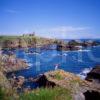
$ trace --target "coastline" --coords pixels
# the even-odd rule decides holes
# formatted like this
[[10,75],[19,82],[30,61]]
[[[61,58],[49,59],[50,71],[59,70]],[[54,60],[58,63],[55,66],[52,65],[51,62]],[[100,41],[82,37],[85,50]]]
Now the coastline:
[[[0,84],[4,83],[9,87],[10,87],[20,93],[28,92],[32,92],[35,88],[39,88],[43,86],[44,87],[51,87],[50,84],[54,85],[55,83],[58,86],[68,90],[72,89],[71,93],[72,92],[74,92],[70,95],[74,95],[71,97],[76,98],[81,97],[79,96],[79,94],[83,94],[81,96],[84,96],[84,93],[89,90],[94,91],[94,90],[98,92],[95,86],[92,89],[91,84],[93,85],[93,84],[85,80],[80,78],[76,75],[69,72],[66,72],[62,71],[64,70],[57,70],[49,72],[46,72],[42,75],[38,75],[37,78],[31,77],[27,78],[23,76],[16,76],[14,73],[18,71],[20,71],[26,69],[26,70],[29,69],[29,65],[28,65],[27,61],[17,58],[16,57],[12,52],[8,52],[13,50],[11,49],[20,49],[25,50],[27,47],[27,49],[35,47],[33,48],[37,49],[36,48],[35,46],[31,46],[21,47],[22,43],[19,47],[19,43],[15,48],[13,42],[12,45],[9,47],[7,49],[8,54],[5,55],[5,54],[1,54],[1,62],[3,62],[2,65],[4,67],[1,67],[2,75],[0,76],[4,75],[5,78],[10,86],[9,86],[4,82],[6,81],[1,82]],[[58,48],[54,50],[56,50],[64,52],[87,52],[86,50],[81,48],[78,44],[78,46],[75,44],[70,44],[71,48],[72,49],[69,49],[70,47],[65,48],[66,44],[57,43],[55,44],[59,47]],[[55,43],[54,41],[49,44],[48,43],[41,45],[38,45],[38,48],[42,48],[43,45],[43,47],[44,50],[48,50],[49,48],[45,46],[47,46]],[[25,85],[26,83],[31,84],[29,83],[37,85],[32,89],[28,84],[25,88]],[[90,72],[86,70],[87,71],[82,71],[84,72],[79,74],[83,75],[82,74],[86,75]],[[60,73],[65,75],[59,76],[59,74],[56,75],[56,78],[59,78],[57,79],[55,79],[55,72]],[[45,80],[40,78],[44,75],[45,76],[47,83],[44,83]],[[90,45],[85,47],[85,48],[90,47],[94,47],[94,45],[88,44]],[[1,86],[6,88],[6,89],[8,88],[3,85],[0,85]],[[29,50],[28,53],[32,54],[31,50],[30,52]],[[10,75],[12,76],[7,75],[6,73],[12,74]],[[5,46],[4,48],[0,48],[3,50],[5,50]],[[49,75],[51,78],[52,79],[48,79]],[[2,60],[2,57],[3,55],[5,56]],[[99,46],[100,44],[99,44],[95,46]],[[79,48],[74,48],[76,46]],[[65,77],[65,78],[61,78],[63,77],[61,76]],[[73,87],[77,87],[77,89]],[[68,84],[64,83],[67,82]],[[3,59],[4,61],[4,62],[2,61]],[[67,73],[67,76],[66,75],[66,73]],[[77,85],[78,83],[78,86],[76,86]],[[76,100],[78,99],[73,99]],[[40,81],[42,80],[42,82]],[[81,88],[80,86],[81,84]],[[76,80],[77,79],[79,80]],[[60,81],[61,80],[63,81]],[[73,90],[74,89],[76,90]],[[83,91],[80,91],[81,90]],[[75,96],[76,94],[76,97]]]

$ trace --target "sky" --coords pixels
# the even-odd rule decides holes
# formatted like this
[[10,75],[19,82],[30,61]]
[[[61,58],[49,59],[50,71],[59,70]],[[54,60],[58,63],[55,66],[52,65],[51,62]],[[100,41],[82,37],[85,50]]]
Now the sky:
[[100,28],[99,30],[100,24],[100,0],[0,0],[0,35],[20,35],[24,33],[30,33],[35,32],[37,36],[52,38],[74,39],[91,38],[100,38]]

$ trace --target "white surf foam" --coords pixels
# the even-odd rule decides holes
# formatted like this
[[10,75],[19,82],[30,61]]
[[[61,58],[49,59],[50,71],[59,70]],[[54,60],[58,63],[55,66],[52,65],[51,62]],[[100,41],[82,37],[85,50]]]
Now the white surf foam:
[[29,67],[33,65],[32,63],[28,63],[28,65]]
[[63,53],[63,56],[67,56],[69,54]]
[[89,73],[90,72],[92,68],[85,68],[81,73],[77,74],[80,78],[81,76],[81,79],[85,79],[87,75],[87,73]]
[[78,50],[78,52],[89,52],[91,50],[80,50],[82,49]]

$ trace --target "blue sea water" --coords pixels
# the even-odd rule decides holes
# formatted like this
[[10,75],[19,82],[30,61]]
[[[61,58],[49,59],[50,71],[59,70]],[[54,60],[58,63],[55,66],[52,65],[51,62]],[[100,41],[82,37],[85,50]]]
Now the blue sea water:
[[[96,65],[100,64],[100,46],[95,46],[97,47],[87,48],[83,50],[73,51],[64,51],[48,50],[43,50],[39,53],[34,54],[33,52],[33,54],[29,53],[25,53],[25,50],[24,49],[16,50],[15,55],[16,53],[17,58],[19,58],[23,59],[28,63],[29,67],[26,69],[16,72],[17,77],[18,76],[22,75],[20,76],[25,76],[26,78],[31,77],[36,77],[38,75],[48,71],[55,70],[55,65],[58,64],[58,69],[62,69],[66,71],[74,73],[82,77],[83,76],[85,76],[88,71],[93,67]],[[30,50],[33,50],[33,48],[30,48]]]

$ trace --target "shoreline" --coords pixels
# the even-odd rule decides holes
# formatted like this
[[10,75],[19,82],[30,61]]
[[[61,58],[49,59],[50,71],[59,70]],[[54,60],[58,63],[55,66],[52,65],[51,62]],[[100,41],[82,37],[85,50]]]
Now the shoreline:
[[[23,59],[16,58],[16,56],[15,54],[13,55],[10,51],[22,49],[26,54],[25,49],[27,49],[29,50],[28,53],[32,54],[32,52],[36,52],[37,54],[37,51],[31,51],[30,48],[32,48],[31,46],[27,47],[23,47],[13,48],[13,44],[12,42],[12,47],[8,48],[6,48],[7,52],[10,52],[5,58],[2,59],[7,63],[2,64],[4,67],[2,74],[10,85],[11,85],[11,88],[16,90],[16,92],[21,93],[27,92],[31,92],[35,89],[39,88],[39,90],[42,86],[45,87],[54,87],[56,85],[60,87],[62,87],[66,89],[68,88],[70,91],[72,88],[72,92],[76,93],[77,92],[79,93],[77,95],[78,97],[81,92],[82,94],[89,90],[94,91],[96,89],[97,93],[97,86],[95,89],[95,86],[90,82],[89,82],[84,79],[82,79],[75,74],[73,74],[73,73],[58,69],[56,70],[43,72],[42,74],[40,73],[34,77],[35,76],[24,77],[26,76],[20,75],[16,76],[16,73],[19,71],[24,71],[30,68],[27,62]],[[69,47],[66,47],[66,44],[64,44],[56,43],[57,46],[61,48],[56,49],[54,50],[65,52],[86,52],[86,47],[87,48],[92,47],[95,45],[91,46],[91,43],[90,42],[89,46],[84,47],[85,49],[81,48],[80,45],[74,44],[70,44]],[[42,48],[42,50],[46,50],[46,51],[50,49],[51,50],[48,46],[48,43],[47,42],[44,46],[43,44],[38,47],[38,48]],[[83,69],[83,73],[79,73],[82,74],[87,75],[88,72],[90,72],[86,70],[84,71]],[[92,84],[94,87],[92,88],[90,84]],[[98,45],[95,46],[95,47],[96,47],[100,46],[100,44]],[[50,44],[49,45],[54,45],[54,43]],[[33,48],[37,50],[37,48],[35,47]],[[77,88],[78,89],[74,88],[76,86]],[[74,41],[70,41],[71,43]],[[77,46],[77,50],[76,48],[75,46]],[[64,56],[66,56],[65,53]],[[9,75],[7,75],[10,74],[10,78]],[[82,91],[79,90],[82,89]],[[5,84],[7,85],[6,82]],[[75,97],[75,94],[73,94],[74,95]],[[13,57],[14,55],[15,57]],[[4,73],[8,73],[6,74]],[[75,91],[73,90],[75,89]],[[75,44],[75,41],[74,42]],[[88,46],[88,43],[87,44]],[[2,51],[2,48],[1,49]],[[4,48],[3,49],[4,51]]]

